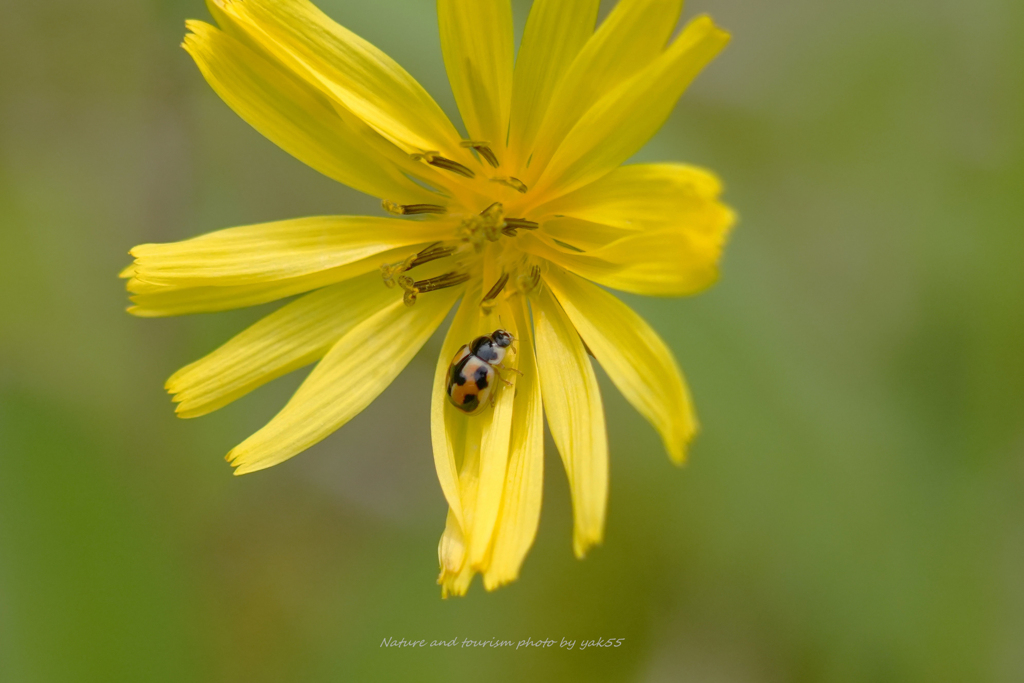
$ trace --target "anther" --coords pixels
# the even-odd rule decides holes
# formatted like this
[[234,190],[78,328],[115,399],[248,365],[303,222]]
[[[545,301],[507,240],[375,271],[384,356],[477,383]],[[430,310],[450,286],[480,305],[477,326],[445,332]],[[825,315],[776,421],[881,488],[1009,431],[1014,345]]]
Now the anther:
[[413,283],[417,292],[424,293],[434,291],[459,285],[468,281],[471,277],[469,273],[461,273],[453,271],[440,276],[424,280],[417,281]]
[[447,208],[441,205],[423,204],[418,204],[402,205],[389,200],[383,200],[382,206],[385,211],[394,215],[407,215],[430,214],[442,215],[447,213]]
[[413,268],[426,263],[450,256],[456,252],[457,246],[452,246],[444,247],[442,242],[435,242],[419,252],[415,256],[409,263],[409,269]]
[[407,276],[400,277],[397,281],[405,292],[403,297],[404,303],[408,306],[414,305],[420,294],[457,286],[468,281],[471,276],[467,273],[459,273],[453,271],[437,277],[424,280],[416,281]]
[[487,142],[479,141],[463,141],[460,143],[463,148],[473,149],[494,168],[498,168],[501,164]]
[[535,289],[540,284],[541,278],[541,268],[537,265],[532,265],[528,273],[520,273],[517,277],[516,282],[516,286],[519,291],[523,293],[528,293]]
[[507,284],[509,279],[509,274],[505,271],[483,298],[480,305],[485,312],[489,312],[496,304],[495,300]]
[[452,172],[470,179],[475,178],[475,173],[467,167],[455,161],[440,156],[433,152],[425,152],[421,154],[412,154],[411,157],[414,161],[424,161],[429,164],[438,168]]
[[519,179],[511,176],[507,178],[492,178],[491,182],[502,184],[512,188],[524,194],[528,191],[528,187]]
[[380,268],[384,284],[389,288],[393,288],[397,284],[405,287],[402,281],[408,281],[411,285],[412,279],[406,276],[402,276],[403,273],[426,263],[451,256],[458,250],[458,246],[444,246],[444,242],[435,242],[418,252],[407,257],[402,261],[390,264],[385,263]]
[[539,224],[535,222],[524,219],[506,218],[502,230],[503,234],[514,237],[519,229],[530,230],[535,230],[539,228]]

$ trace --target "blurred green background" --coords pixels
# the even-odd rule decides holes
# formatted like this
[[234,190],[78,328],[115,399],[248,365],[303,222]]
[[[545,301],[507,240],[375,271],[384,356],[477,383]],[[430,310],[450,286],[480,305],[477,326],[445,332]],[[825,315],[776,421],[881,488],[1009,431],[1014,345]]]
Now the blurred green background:
[[[260,137],[220,102],[178,45],[186,18],[207,18],[201,0],[54,0],[1,6],[0,82],[0,681],[525,681],[1024,681],[1024,5],[1017,0],[935,1],[691,0],[686,15],[707,11],[734,34],[733,43],[696,83],[639,160],[686,160],[718,171],[740,216],[718,286],[693,300],[628,300],[665,336],[687,371],[704,428],[686,469],[670,466],[654,433],[602,377],[613,456],[607,541],[582,563],[573,558],[567,483],[549,439],[541,532],[518,583],[489,595],[476,583],[467,598],[442,601],[434,581],[445,508],[431,462],[427,414],[437,337],[373,407],[312,451],[264,473],[235,479],[221,456],[279,410],[304,373],[285,378],[204,419],[177,421],[161,385],[166,378],[274,307],[159,321],[132,319],[117,274],[135,243],[180,239],[221,227],[315,214],[377,212],[377,203],[316,174]],[[320,0],[326,12],[395,56],[454,114],[442,64],[433,0]],[[383,638],[626,638],[612,650],[386,650]],[[516,4],[520,31],[529,2]]]

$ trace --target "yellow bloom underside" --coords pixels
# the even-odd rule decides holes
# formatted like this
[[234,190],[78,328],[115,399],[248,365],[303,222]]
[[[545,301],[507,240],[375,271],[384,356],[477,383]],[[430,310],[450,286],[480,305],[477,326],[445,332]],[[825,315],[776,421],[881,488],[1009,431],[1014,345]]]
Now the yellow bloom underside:
[[[392,59],[303,0],[209,0],[217,25],[189,20],[184,45],[213,89],[240,116],[281,148],[331,178],[381,199],[387,217],[315,217],[227,229],[176,243],[140,245],[131,251],[136,261],[123,272],[138,316],[162,316],[231,309],[303,294],[172,377],[167,384],[181,417],[202,416],[291,371],[315,362],[315,368],[280,413],[226,456],[240,475],[282,462],[326,437],[365,408],[401,371],[461,299],[438,360],[434,383],[431,425],[435,465],[450,512],[439,546],[442,594],[463,595],[477,572],[489,590],[514,580],[536,533],[541,503],[544,413],[568,476],[574,512],[574,552],[580,557],[603,537],[609,457],[602,402],[590,355],[602,365],[615,385],[658,431],[672,460],[681,464],[698,425],[682,375],[665,343],[629,308],[600,286],[657,297],[693,294],[712,284],[733,214],[719,199],[720,183],[709,171],[677,164],[621,165],[658,130],[693,77],[725,46],[729,37],[706,17],[696,18],[671,40],[683,0],[622,0],[595,31],[599,0],[535,0],[518,54],[514,60],[510,0],[437,0],[444,62],[467,133],[463,137],[425,90]],[[508,381],[481,415],[465,416],[444,395],[449,362],[460,346],[502,326],[518,338]]]

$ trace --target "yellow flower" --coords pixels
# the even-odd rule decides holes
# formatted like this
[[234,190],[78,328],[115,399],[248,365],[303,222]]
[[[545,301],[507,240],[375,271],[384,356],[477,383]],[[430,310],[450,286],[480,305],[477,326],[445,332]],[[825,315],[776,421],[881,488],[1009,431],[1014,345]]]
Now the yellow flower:
[[[389,217],[316,217],[227,229],[176,243],[140,245],[131,251],[136,261],[123,272],[138,316],[162,316],[231,309],[301,295],[207,356],[175,373],[167,383],[182,418],[203,415],[294,369],[319,363],[280,413],[226,456],[239,475],[276,465],[318,442],[363,410],[402,370],[462,298],[438,360],[433,390],[431,426],[435,464],[450,513],[439,547],[442,595],[463,595],[477,572],[488,591],[515,579],[535,535],[541,506],[544,412],[568,476],[574,512],[574,551],[580,557],[602,538],[607,490],[607,440],[601,398],[588,352],[604,367],[615,386],[657,428],[672,459],[681,464],[697,425],[683,378],[668,348],[644,321],[601,286],[653,296],[690,295],[712,284],[733,213],[718,201],[721,186],[710,172],[678,164],[621,165],[658,130],[691,80],[729,39],[706,16],[693,20],[671,41],[683,0],[622,0],[595,31],[599,0],[535,0],[515,62],[510,0],[437,0],[444,59],[468,136],[463,138],[427,92],[398,63],[303,0],[212,0],[207,4],[219,27],[190,20],[184,46],[214,89],[240,116],[281,148],[333,179],[381,199]],[[445,394],[449,363],[460,346],[502,327],[517,339],[505,385],[495,388],[493,406],[469,417],[449,403]]]

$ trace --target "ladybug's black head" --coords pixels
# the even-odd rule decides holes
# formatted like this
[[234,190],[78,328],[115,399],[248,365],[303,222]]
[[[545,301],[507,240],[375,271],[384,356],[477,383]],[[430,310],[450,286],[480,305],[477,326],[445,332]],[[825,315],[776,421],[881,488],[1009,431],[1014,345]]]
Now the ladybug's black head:
[[491,337],[495,345],[504,348],[510,346],[514,340],[514,337],[507,331],[500,329],[494,332]]

